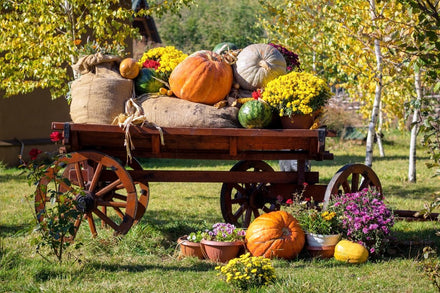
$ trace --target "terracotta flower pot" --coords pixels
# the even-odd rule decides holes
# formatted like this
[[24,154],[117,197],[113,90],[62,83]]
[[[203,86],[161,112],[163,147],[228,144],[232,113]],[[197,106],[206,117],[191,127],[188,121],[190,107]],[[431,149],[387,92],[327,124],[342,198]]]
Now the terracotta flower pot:
[[203,239],[201,242],[202,250],[205,255],[205,257],[215,262],[221,262],[225,263],[232,259],[237,257],[239,253],[241,247],[243,247],[244,243],[243,241],[228,242],[224,242],[207,240]]
[[291,116],[284,116],[280,117],[282,127],[285,129],[309,129],[313,125],[314,121],[318,114],[317,112],[313,112],[312,114],[295,114]]
[[205,258],[200,243],[192,242],[187,240],[187,235],[183,236],[178,239],[178,243],[180,247],[180,255],[184,257],[196,257],[200,259],[204,259]]

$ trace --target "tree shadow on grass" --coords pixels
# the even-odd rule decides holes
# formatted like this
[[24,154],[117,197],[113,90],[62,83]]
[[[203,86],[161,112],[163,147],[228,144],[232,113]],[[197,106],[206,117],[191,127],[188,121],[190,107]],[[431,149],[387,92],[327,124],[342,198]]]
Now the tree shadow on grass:
[[66,278],[67,273],[69,278],[80,279],[84,274],[84,270],[95,272],[97,271],[116,272],[124,272],[137,273],[147,271],[160,271],[164,273],[172,271],[181,272],[193,272],[212,271],[218,264],[205,261],[195,261],[192,265],[188,266],[149,264],[135,264],[131,265],[127,264],[110,264],[97,261],[93,261],[86,263],[84,269],[75,272],[69,271],[68,273],[60,267],[52,266],[47,266],[39,268],[33,275],[33,279],[37,282],[45,282],[54,279]]
[[[413,187],[413,188],[409,185],[402,186],[403,185],[398,183],[394,184],[390,184],[384,188],[385,197],[388,190],[393,196],[404,199],[413,198],[422,198],[426,200],[430,200],[434,199],[433,194],[438,191],[438,187],[434,186],[422,186],[418,185]],[[422,208],[424,207],[419,207]]]
[[185,272],[189,272],[212,271],[219,264],[208,261],[199,261],[195,260],[191,265],[185,266],[172,265],[148,264],[137,264],[133,265],[121,264],[112,264],[97,262],[91,262],[86,265],[94,271],[98,269],[99,270],[103,270],[111,272],[116,272],[120,271],[129,272],[138,272],[154,270],[159,270],[163,272],[172,271]]
[[212,224],[219,222],[220,210],[218,214],[204,214],[196,213],[186,214],[183,218],[176,214],[175,212],[166,210],[161,210],[159,211],[148,211],[148,216],[146,213],[138,224],[152,226],[154,230],[160,231],[160,232],[167,240],[176,240],[181,236],[190,234],[191,232],[195,232],[195,229],[206,229],[211,228]]
[[7,237],[23,235],[27,233],[28,233],[29,229],[30,229],[29,225],[20,224],[18,225],[7,225],[1,224],[0,227],[0,237]]
[[[393,258],[420,258],[423,253],[423,248],[428,246],[437,250],[440,248],[440,237],[435,235],[439,229],[436,227],[437,221],[431,222],[405,222],[402,228],[394,228],[391,234],[390,242],[387,251],[386,257]],[[425,223],[427,224],[426,227],[414,228],[409,227],[412,225],[419,225]]]

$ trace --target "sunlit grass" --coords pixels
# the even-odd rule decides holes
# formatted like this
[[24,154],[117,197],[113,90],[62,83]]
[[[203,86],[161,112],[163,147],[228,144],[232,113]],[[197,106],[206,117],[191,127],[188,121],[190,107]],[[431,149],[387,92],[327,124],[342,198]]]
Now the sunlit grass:
[[[92,238],[86,223],[82,224],[76,240],[84,245],[78,250],[69,250],[62,264],[47,263],[35,251],[35,246],[31,242],[35,236],[31,233],[34,226],[33,204],[24,197],[31,194],[35,187],[28,185],[20,170],[0,168],[0,291],[11,292],[189,292],[235,292],[217,278],[214,263],[195,259],[182,259],[178,257],[177,238],[192,231],[201,229],[223,220],[220,209],[220,197],[221,183],[150,183],[150,201],[147,211],[140,221],[124,237],[112,237],[112,230],[102,231],[97,238]],[[399,221],[392,230],[397,243],[383,260],[362,265],[348,265],[332,260],[313,260],[304,251],[298,259],[289,261],[277,260],[273,262],[278,278],[276,283],[268,287],[254,292],[437,292],[420,269],[419,263],[423,246],[428,244],[438,248],[440,243],[434,232],[439,228],[438,222],[407,222]],[[387,201],[394,209],[420,209],[425,201],[430,200],[440,187],[438,178],[431,178],[432,171],[423,166],[429,160],[421,148],[418,152],[419,158],[417,165],[418,173],[417,183],[407,183],[409,135],[391,132],[385,134],[385,147],[386,157],[380,158],[375,147],[373,168],[381,180]],[[335,154],[334,161],[312,162],[312,170],[320,172],[320,183],[327,184],[337,170],[348,163],[364,163],[365,145],[349,142],[341,142],[333,138],[327,138],[327,149]],[[235,161],[142,160],[143,168],[154,169],[229,170]],[[278,162],[270,161],[271,166],[278,171]]]

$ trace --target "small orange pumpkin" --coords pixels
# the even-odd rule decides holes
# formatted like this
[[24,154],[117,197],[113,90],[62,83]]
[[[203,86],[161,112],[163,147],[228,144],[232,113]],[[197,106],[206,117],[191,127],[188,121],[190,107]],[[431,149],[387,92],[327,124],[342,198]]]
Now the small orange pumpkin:
[[290,214],[284,211],[274,211],[269,213],[263,214],[256,218],[249,226],[246,232],[246,245],[248,249],[253,256],[263,256],[267,258],[279,257],[280,258],[290,259],[296,257],[301,251],[305,243],[305,235],[298,221]]
[[211,51],[204,50],[198,51],[189,56],[176,66],[170,75],[169,82],[170,88],[176,96],[182,99],[194,102],[212,105],[224,99],[231,90],[233,79],[233,71],[231,66],[222,60],[221,56]]
[[139,73],[140,69],[140,67],[136,60],[132,58],[126,58],[121,61],[119,68],[120,73],[122,77],[129,79],[133,79],[137,77]]

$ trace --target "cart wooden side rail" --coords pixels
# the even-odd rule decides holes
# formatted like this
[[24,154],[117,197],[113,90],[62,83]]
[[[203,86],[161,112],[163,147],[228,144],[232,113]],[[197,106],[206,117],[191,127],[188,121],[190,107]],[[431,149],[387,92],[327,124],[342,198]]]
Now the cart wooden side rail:
[[[220,203],[221,211],[225,221],[247,228],[252,219],[264,213],[279,209],[279,198],[289,198],[294,192],[301,192],[307,182],[304,196],[311,197],[318,201],[328,200],[332,194],[353,192],[369,187],[375,187],[381,191],[381,183],[372,169],[362,164],[345,165],[337,172],[328,185],[319,184],[319,172],[306,172],[306,160],[333,160],[333,154],[325,150],[325,139],[328,133],[325,129],[305,130],[281,129],[165,128],[130,126],[128,133],[135,148],[131,152],[134,158],[162,158],[185,159],[222,160],[238,161],[229,171],[161,170],[144,170],[136,159],[127,162],[127,152],[124,144],[126,132],[118,126],[53,122],[52,130],[63,132],[63,138],[61,150],[67,153],[40,183],[36,198],[36,212],[41,213],[50,200],[46,195],[46,185],[60,173],[83,192],[77,195],[76,199],[83,215],[75,223],[77,230],[83,219],[87,219],[92,234],[97,235],[99,227],[94,222],[99,218],[104,226],[109,226],[119,234],[125,234],[143,215],[147,207],[149,199],[149,182],[221,182]],[[297,171],[287,172],[276,171],[263,160],[297,160]],[[72,190],[71,186],[60,183],[61,191]]]

